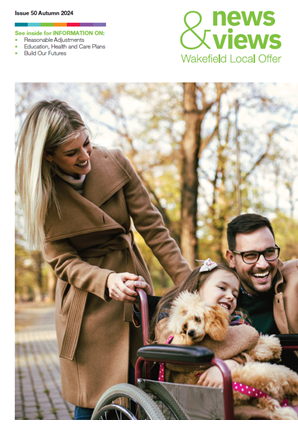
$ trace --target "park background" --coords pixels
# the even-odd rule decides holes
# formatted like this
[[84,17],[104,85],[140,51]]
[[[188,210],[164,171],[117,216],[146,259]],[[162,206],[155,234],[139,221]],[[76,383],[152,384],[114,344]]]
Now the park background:
[[[268,217],[272,222],[277,243],[281,248],[281,260],[297,259],[298,253],[298,131],[298,84],[293,83],[70,83],[16,83],[16,141],[22,123],[30,107],[39,100],[59,99],[67,102],[80,113],[90,130],[93,144],[109,147],[119,147],[130,160],[148,191],[153,203],[162,214],[165,224],[192,268],[200,264],[195,260],[210,258],[215,261],[224,261],[227,247],[226,234],[227,224],[237,215],[243,213],[258,213]],[[46,301],[54,302],[55,277],[39,251],[28,251],[22,210],[17,192],[15,204],[15,299],[17,303]],[[173,284],[139,234],[135,233],[137,242],[152,276],[156,293],[160,295]]]

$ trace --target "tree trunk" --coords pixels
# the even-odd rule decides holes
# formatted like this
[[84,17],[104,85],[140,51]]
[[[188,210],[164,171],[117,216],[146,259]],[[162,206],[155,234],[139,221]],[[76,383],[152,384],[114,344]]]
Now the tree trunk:
[[196,267],[197,245],[196,231],[197,229],[197,207],[198,185],[198,156],[200,144],[201,116],[200,112],[197,107],[196,100],[196,83],[184,83],[184,97],[183,101],[184,115],[186,126],[185,132],[181,143],[182,165],[181,176],[182,180],[181,185],[181,248],[182,254],[189,264],[192,269]]
[[56,301],[55,300],[55,292],[57,279],[51,267],[47,263],[47,271],[48,289],[49,301],[52,302]]

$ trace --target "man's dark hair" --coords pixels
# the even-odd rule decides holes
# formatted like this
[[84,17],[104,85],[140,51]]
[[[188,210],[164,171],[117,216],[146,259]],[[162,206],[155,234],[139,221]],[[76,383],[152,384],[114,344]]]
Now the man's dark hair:
[[274,238],[274,232],[270,222],[267,218],[257,214],[244,214],[239,216],[238,216],[231,221],[228,225],[227,229],[227,233],[228,245],[230,250],[235,250],[236,246],[236,236],[238,233],[247,234],[255,231],[261,228],[268,227]]

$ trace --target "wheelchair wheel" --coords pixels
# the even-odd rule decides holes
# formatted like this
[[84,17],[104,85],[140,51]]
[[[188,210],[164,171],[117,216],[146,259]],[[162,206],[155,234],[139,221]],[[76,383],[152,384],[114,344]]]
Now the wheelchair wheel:
[[159,408],[151,398],[142,390],[130,384],[117,384],[108,389],[101,397],[96,405],[92,415],[91,420],[165,420],[164,416]]
[[161,410],[167,421],[168,420],[189,420],[189,418],[182,410],[176,401],[166,389],[158,382],[154,382],[146,381],[144,384],[145,388],[144,390],[148,393]]

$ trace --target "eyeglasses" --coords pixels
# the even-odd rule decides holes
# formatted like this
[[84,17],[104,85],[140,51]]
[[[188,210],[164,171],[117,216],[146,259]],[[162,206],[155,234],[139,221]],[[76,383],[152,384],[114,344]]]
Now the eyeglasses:
[[275,243],[275,247],[270,247],[263,251],[246,251],[242,252],[236,251],[232,251],[233,253],[241,255],[242,257],[243,262],[247,264],[252,264],[257,263],[261,255],[263,255],[266,261],[271,262],[269,261],[274,261],[279,257],[280,251],[280,247],[276,244]]

